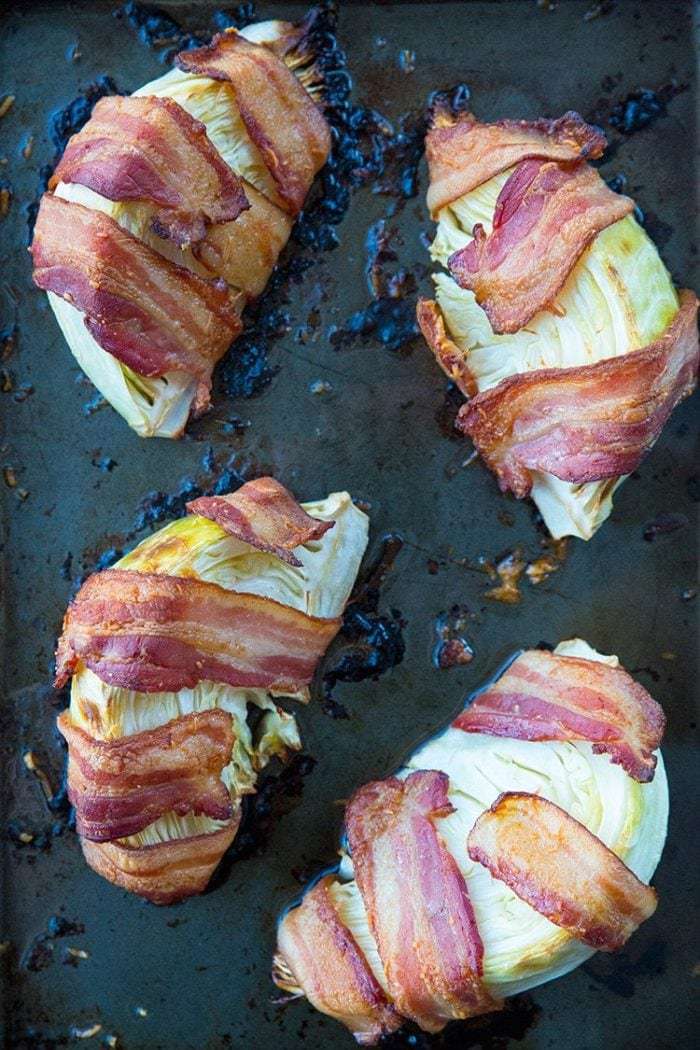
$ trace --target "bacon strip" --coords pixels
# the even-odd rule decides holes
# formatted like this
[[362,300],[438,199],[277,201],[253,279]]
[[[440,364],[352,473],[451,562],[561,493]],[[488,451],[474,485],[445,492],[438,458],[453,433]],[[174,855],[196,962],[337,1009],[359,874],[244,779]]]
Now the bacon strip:
[[443,772],[417,771],[404,781],[394,778],[370,783],[354,794],[346,810],[346,826],[355,875],[386,974],[389,994],[399,1012],[432,1033],[441,1030],[450,1019],[468,1017],[497,1008],[481,982],[483,949],[464,878],[436,830],[434,820],[453,811],[447,795],[449,779]]
[[79,183],[113,201],[146,200],[158,205],[153,222],[154,231],[184,247],[205,237],[208,224],[234,220],[249,205],[239,179],[223,160],[208,138],[205,125],[194,118],[168,97],[110,96],[98,100],[89,120],[82,130],[72,137],[49,183],[52,190],[61,182]]
[[481,223],[474,226],[472,242],[451,256],[448,263],[452,275],[460,286],[473,291],[478,302],[484,309],[495,333],[511,333],[523,328],[533,316],[553,301],[582,253],[600,231],[634,210],[633,200],[611,191],[597,172],[585,163],[563,166],[557,163],[534,159],[521,162],[503,187],[497,201],[491,234],[487,235]]
[[64,685],[80,660],[106,683],[143,692],[175,691],[207,680],[236,686],[259,687],[294,693],[310,683],[318,660],[340,627],[340,618],[322,620],[261,596],[225,590],[215,584],[195,579],[113,569],[93,575],[84,583],[66,614],[56,657],[56,686]]
[[394,1031],[401,1026],[402,1020],[389,1003],[351,932],[339,916],[329,889],[335,876],[327,875],[305,894],[300,905],[287,912],[278,928],[278,952],[311,1003],[319,1010],[343,1023],[352,1032],[359,1045],[375,1046],[381,1036]]
[[653,914],[657,905],[657,895],[652,888],[642,883],[624,863],[582,824],[556,805],[537,795],[513,792],[501,794],[490,808],[478,818],[468,837],[468,856],[486,867],[495,878],[505,883],[514,893],[555,924],[567,930],[579,940],[599,950],[611,951],[622,947],[639,925]]
[[221,772],[230,760],[234,742],[231,714],[215,709],[183,716],[154,729],[110,741],[99,741],[72,724],[67,710],[59,716],[57,724],[69,747],[68,789],[71,803],[75,806],[77,832],[84,837],[96,842],[109,841],[138,833],[167,812],[203,814],[218,820],[228,820],[232,814],[231,796],[220,778]]
[[595,754],[609,754],[613,763],[618,764],[632,777],[642,783],[653,780],[656,763],[654,752],[660,745],[665,727],[665,718],[662,708],[624,669],[611,667],[601,662],[533,650],[518,656],[497,681],[480,694],[455,720],[454,727],[464,731],[531,741],[554,740],[585,740],[591,743]]
[[167,841],[153,846],[133,847],[118,841],[98,843],[82,838],[81,844],[86,861],[99,874],[109,881],[158,905],[167,905],[204,891],[215,869],[235,837],[240,821],[240,803],[230,822],[222,828],[212,833]]
[[680,310],[662,337],[642,349],[591,365],[562,369],[547,369],[511,376],[462,407],[456,426],[470,437],[488,465],[498,476],[500,488],[521,497],[528,495],[532,485],[531,471],[542,471],[576,484],[632,473],[655,442],[675,406],[696,388],[698,369],[697,297],[691,291],[680,292]]
[[293,223],[292,217],[272,203],[247,181],[244,186],[250,207],[239,215],[235,221],[208,226],[204,238],[191,246],[192,254],[213,276],[222,278],[230,285],[244,292],[250,300],[261,294],[284,246],[289,238]]
[[169,261],[131,235],[107,215],[45,193],[40,206],[31,250],[34,263],[33,282],[40,288],[54,292],[84,312],[86,326],[101,347],[140,375],[155,377],[171,371],[183,371],[200,379],[193,411],[200,411],[208,405],[212,368],[241,330],[240,319],[224,282],[209,282]]
[[335,521],[321,521],[306,514],[290,492],[272,477],[263,477],[246,483],[234,493],[223,496],[203,497],[186,504],[188,511],[216,522],[228,533],[262,551],[271,553],[292,566],[301,566],[302,562],[292,553],[295,548],[312,540],[318,540],[335,525]]
[[437,109],[426,139],[426,150],[430,179],[427,202],[431,215],[434,219],[441,209],[507,169],[527,159],[536,158],[566,163],[582,159],[593,159],[601,156],[606,146],[605,136],[599,128],[587,124],[578,113],[571,111],[556,120],[504,120],[493,123],[481,123],[469,112],[455,118],[443,109]]
[[448,377],[466,397],[474,397],[478,390],[475,378],[468,366],[465,355],[447,334],[443,316],[435,300],[420,298],[417,307],[417,320],[422,333],[429,347],[432,351],[438,363]]
[[211,45],[179,53],[174,61],[181,70],[231,82],[240,114],[250,138],[260,151],[277,189],[281,205],[293,215],[298,214],[316,173],[325,163],[330,147],[330,134],[328,126],[320,111],[298,80],[281,59],[268,48],[249,42],[233,29],[212,38]]

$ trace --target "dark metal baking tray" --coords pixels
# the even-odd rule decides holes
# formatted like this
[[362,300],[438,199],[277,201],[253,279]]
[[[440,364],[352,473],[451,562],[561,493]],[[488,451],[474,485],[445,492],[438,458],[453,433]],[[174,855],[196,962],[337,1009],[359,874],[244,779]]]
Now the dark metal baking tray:
[[[502,1016],[449,1028],[444,1036],[413,1045],[600,1049],[690,1047],[698,1029],[691,1002],[698,967],[692,936],[698,872],[693,699],[697,675],[693,629],[697,467],[697,399],[677,410],[652,454],[617,496],[612,517],[589,544],[573,541],[559,569],[536,586],[523,575],[519,605],[489,600],[488,562],[519,547],[531,561],[543,553],[533,507],[500,496],[493,479],[448,428],[457,406],[421,340],[411,337],[411,276],[383,285],[378,307],[368,291],[368,230],[383,217],[388,238],[378,261],[386,279],[403,269],[428,290],[424,161],[413,179],[422,116],[430,92],[467,82],[480,117],[556,115],[571,107],[604,123],[613,143],[604,165],[606,178],[623,173],[677,281],[698,287],[694,213],[693,8],[690,3],[582,2],[342,3],[338,31],[354,83],[354,100],[377,111],[361,142],[395,136],[383,153],[386,169],[353,191],[332,251],[301,233],[286,253],[287,277],[277,283],[247,347],[246,365],[226,377],[230,392],[265,374],[261,345],[275,374],[254,398],[231,397],[220,386],[212,413],[181,443],[139,440],[108,407],[94,411],[94,393],[74,365],[42,294],[31,287],[26,224],[41,181],[41,167],[52,162],[51,117],[100,76],[111,76],[120,90],[130,90],[163,71],[158,51],[149,48],[111,0],[3,3],[0,94],[15,94],[14,106],[0,119],[2,187],[11,188],[10,212],[0,221],[1,257],[5,639],[1,750],[4,788],[2,928],[6,1046],[35,1048],[71,1044],[98,1023],[86,1047],[113,1035],[126,1049],[244,1047],[260,1050],[351,1046],[343,1029],[302,1004],[276,1007],[268,974],[277,913],[308,875],[334,858],[344,800],[359,783],[393,769],[416,741],[450,717],[466,695],[515,648],[580,635],[604,652],[615,652],[664,705],[669,723],[665,747],[672,797],[670,837],[657,875],[660,909],[619,955],[600,955],[574,973],[516,1000]],[[183,492],[213,484],[227,468],[236,477],[271,469],[303,499],[345,486],[370,505],[374,554],[384,533],[399,533],[405,540],[366,614],[389,659],[404,658],[375,680],[339,681],[324,708],[318,700],[299,713],[308,759],[267,787],[236,858],[224,864],[209,892],[172,909],[158,909],[105,883],[85,866],[59,796],[48,810],[39,778],[22,761],[30,748],[57,789],[63,754],[52,727],[59,699],[48,688],[53,644],[64,607],[81,574],[94,567],[101,552],[133,544],[159,518],[182,511]],[[475,655],[471,663],[442,670],[433,662],[437,617],[460,604]],[[162,2],[161,9],[186,26],[211,29],[216,4]],[[300,17],[303,4],[260,3],[257,17]],[[347,636],[330,656],[345,677],[363,661],[343,660]]]

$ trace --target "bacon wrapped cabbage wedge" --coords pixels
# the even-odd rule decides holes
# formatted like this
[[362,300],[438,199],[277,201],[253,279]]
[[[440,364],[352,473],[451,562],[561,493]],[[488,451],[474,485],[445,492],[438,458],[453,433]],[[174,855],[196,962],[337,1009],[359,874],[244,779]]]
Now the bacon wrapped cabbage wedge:
[[590,538],[611,512],[613,492],[654,444],[675,405],[696,387],[698,367],[697,298],[691,291],[677,293],[655,247],[634,216],[632,199],[612,191],[587,161],[600,157],[606,145],[604,134],[571,112],[556,120],[479,122],[470,112],[456,117],[438,106],[426,142],[430,179],[428,206],[438,225],[430,256],[450,271],[434,274],[435,300],[420,300],[417,320],[440,366],[468,400],[459,413],[457,427],[471,438],[503,489],[519,497],[532,496],[553,536]]
[[367,543],[368,519],[343,491],[302,506],[273,478],[259,478],[230,495],[200,498],[189,505],[190,513],[147,538],[112,567],[88,578],[68,608],[57,652],[56,681],[60,687],[72,677],[70,703],[57,722],[69,746],[68,785],[85,857],[90,865],[109,880],[156,903],[168,903],[202,891],[237,831],[243,796],[255,791],[257,776],[270,759],[301,747],[295,718],[276,703],[280,695],[305,701],[318,660],[337,631]]
[[305,995],[318,1009],[342,1022],[362,1045],[373,1045],[408,1019],[432,1033],[451,1021],[497,1010],[504,997],[527,990],[573,969],[596,951],[619,948],[656,907],[656,894],[648,885],[662,854],[668,818],[668,787],[659,747],[665,723],[661,707],[620,667],[616,657],[602,656],[578,638],[561,644],[552,652],[522,652],[496,679],[477,694],[452,724],[416,750],[395,776],[361,787],[347,804],[341,860],[284,913],[279,925],[272,979],[288,993]]
[[318,170],[324,165],[330,146],[330,131],[319,106],[323,80],[309,51],[313,12],[299,27],[277,20],[219,34],[209,46],[179,54],[171,71],[130,95],[99,99],[87,124],[70,139],[40,205],[32,247],[35,284],[47,291],[54,314],[78,363],[101,393],[140,436],[180,437],[188,420],[209,407],[212,369],[241,331],[241,314],[246,302],[262,293]]

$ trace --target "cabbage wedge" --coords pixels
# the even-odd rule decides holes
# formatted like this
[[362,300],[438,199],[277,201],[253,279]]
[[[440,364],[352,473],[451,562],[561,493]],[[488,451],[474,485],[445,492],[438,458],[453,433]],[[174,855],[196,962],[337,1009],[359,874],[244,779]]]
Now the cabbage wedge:
[[[340,616],[349,597],[367,544],[368,520],[346,492],[335,492],[322,500],[300,504],[307,513],[319,520],[336,522],[321,538],[294,549],[299,565],[295,567],[236,538],[213,521],[195,514],[175,521],[149,537],[115,564],[114,569],[192,578],[214,584],[226,590],[261,595],[313,616],[333,618]],[[221,775],[237,811],[243,796],[254,792],[258,775],[273,757],[282,757],[302,747],[296,721],[265,688],[235,688],[208,680],[176,692],[140,692],[107,684],[81,662],[73,676],[69,711],[71,723],[97,740],[110,742],[156,728],[188,714],[218,708],[232,715],[234,743],[230,758]],[[118,846],[133,850],[213,833],[224,828],[227,822],[201,815],[168,812],[134,835],[116,841]],[[308,691],[293,694],[296,700],[307,700]]]
[[[250,292],[260,294],[291,231],[294,220],[278,206],[276,186],[257,146],[253,143],[238,110],[230,84],[174,69],[134,92],[136,96],[169,97],[205,126],[206,133],[223,160],[242,180],[251,208],[235,219],[249,249],[237,258],[234,239],[227,235],[226,224],[212,227],[207,267],[188,245],[181,247],[153,231],[152,223],[156,207],[146,201],[114,201],[76,182],[58,182],[54,195],[103,213],[162,256],[206,279],[222,275],[227,281],[236,311],[242,313]],[[154,378],[142,376],[102,348],[84,325],[84,314],[71,303],[49,290],[49,302],[61,330],[78,364],[101,394],[141,437],[177,438],[184,432],[197,390],[197,379],[185,372],[171,371]],[[313,98],[321,92],[319,74],[302,41],[285,53],[284,62],[292,69]],[[242,36],[255,43],[273,45],[289,36],[290,24],[275,19],[240,30]],[[258,258],[251,260],[250,253],[257,241]],[[237,280],[249,287],[242,291]]]
[[[540,311],[519,332],[495,335],[485,311],[477,304],[473,291],[461,288],[447,272],[434,274],[435,296],[447,333],[463,356],[480,392],[491,389],[511,375],[545,369],[588,365],[638,350],[659,338],[679,311],[679,301],[668,271],[659,257],[658,250],[632,214],[602,230],[583,253],[549,309]],[[532,497],[554,539],[570,535],[589,540],[611,512],[613,493],[625,478],[620,477],[579,484],[563,481],[548,473],[533,471]],[[491,233],[497,197],[515,168],[509,168],[441,209],[437,217],[437,231],[430,250],[431,258],[445,267],[451,255],[471,243],[474,224],[481,224],[486,234]]]

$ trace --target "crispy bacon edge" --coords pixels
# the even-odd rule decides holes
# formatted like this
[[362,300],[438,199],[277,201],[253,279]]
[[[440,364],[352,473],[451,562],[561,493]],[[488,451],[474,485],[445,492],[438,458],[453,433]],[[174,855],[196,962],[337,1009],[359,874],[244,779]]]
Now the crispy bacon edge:
[[478,391],[476,380],[467,363],[467,357],[447,334],[444,318],[435,300],[420,298],[417,305],[417,320],[425,341],[435,357],[437,362],[447,376],[467,398],[475,396]]
[[231,84],[239,111],[250,139],[259,150],[274,182],[282,206],[293,215],[299,214],[314,177],[326,161],[330,148],[330,129],[320,110],[299,81],[273,49],[248,41],[234,30],[229,29],[213,38],[208,46],[178,53],[174,63],[184,71],[227,81]]
[[188,512],[212,520],[228,533],[261,551],[270,553],[292,566],[300,567],[303,563],[292,553],[295,548],[312,540],[320,540],[334,525],[335,521],[320,521],[307,514],[288,490],[272,477],[262,477],[246,483],[235,492],[224,496],[201,497],[186,504]]
[[560,369],[544,369],[508,377],[493,388],[480,394],[460,409],[456,427],[469,436],[489,467],[497,476],[502,491],[511,491],[518,499],[528,495],[532,486],[531,470],[549,473],[562,480],[579,484],[632,473],[655,442],[675,406],[692,392],[697,383],[699,355],[697,324],[698,299],[693,292],[686,290],[680,292],[680,309],[662,336],[646,347],[590,365]]
[[81,661],[107,684],[144,692],[176,691],[206,680],[237,686],[260,687],[293,694],[310,682],[318,661],[339,628],[341,620],[316,618],[273,600],[253,594],[231,591],[198,579],[112,569],[93,575],[85,582],[67,610],[56,656],[56,687],[63,686]]
[[134,847],[118,841],[97,843],[83,838],[81,844],[86,861],[98,874],[119,887],[136,894],[157,905],[169,905],[204,891],[215,869],[235,837],[241,818],[239,801],[232,817],[224,827],[207,834],[172,840],[152,846]]
[[474,1016],[498,1008],[480,979],[483,971],[483,948],[464,877],[441,839],[433,821],[454,811],[448,797],[449,777],[438,771],[416,771],[403,780],[392,778],[367,784],[354,794],[346,809],[346,828],[356,879],[386,975],[389,994],[398,1012],[430,1032],[440,1031],[449,1020]]
[[436,218],[440,210],[502,172],[524,160],[534,158],[564,162],[597,158],[601,156],[607,144],[603,130],[586,123],[578,113],[571,110],[556,120],[504,120],[493,123],[481,123],[469,112],[454,116],[443,106],[436,106],[426,140],[426,151],[430,180],[427,202],[431,217]]
[[151,96],[108,96],[98,101],[87,124],[71,138],[48,186],[52,191],[60,182],[79,183],[113,201],[149,201],[157,206],[152,222],[153,231],[183,247],[205,238],[208,225],[235,220],[249,205],[241,181],[223,160],[207,136],[205,125],[194,118],[171,98]]
[[501,793],[489,810],[478,818],[468,837],[468,851],[470,858],[486,867],[495,878],[505,883],[515,894],[556,925],[565,929],[577,939],[598,950],[611,951],[622,947],[639,925],[653,914],[657,905],[657,893],[643,882],[596,836],[557,805],[539,796],[523,792]]
[[222,770],[230,762],[234,741],[231,715],[226,711],[215,709],[184,715],[153,729],[110,741],[96,740],[71,722],[69,711],[63,711],[56,723],[69,747],[68,796],[76,811],[76,828],[80,836],[98,843],[134,835],[170,811],[182,816],[190,813],[205,815],[217,820],[229,820],[232,814],[232,804],[228,790],[220,778]]
[[601,231],[632,212],[635,204],[630,198],[613,192],[594,169],[583,162],[566,166],[533,158],[520,163],[501,190],[495,208],[492,232],[487,235],[481,223],[474,226],[472,241],[449,258],[448,265],[452,276],[460,286],[474,292],[477,301],[486,313],[496,334],[517,332],[555,299],[585,249]]
[[359,1045],[375,1046],[381,1036],[393,1032],[402,1025],[402,1019],[390,1004],[351,932],[340,917],[330,891],[335,876],[327,874],[305,893],[300,904],[285,914],[278,928],[277,949],[273,972],[281,988],[289,987],[289,980],[278,977],[281,972],[292,977],[294,986],[300,988],[315,1008],[341,1022],[352,1032]]
[[453,726],[463,731],[531,741],[558,740],[591,742],[595,754],[608,754],[614,764],[619,764],[629,776],[642,783],[653,780],[657,760],[654,752],[660,747],[666,722],[662,707],[623,668],[610,666],[601,662],[537,650],[531,650],[520,654],[498,679],[477,697],[454,721]]
[[223,281],[208,281],[165,258],[127,232],[105,214],[45,193],[41,202],[31,249],[34,264],[33,281],[39,288],[56,293],[84,313],[84,323],[101,348],[141,375],[155,377],[179,369],[200,379],[193,408],[194,415],[208,407],[212,368],[241,330],[240,318],[231,294]]

